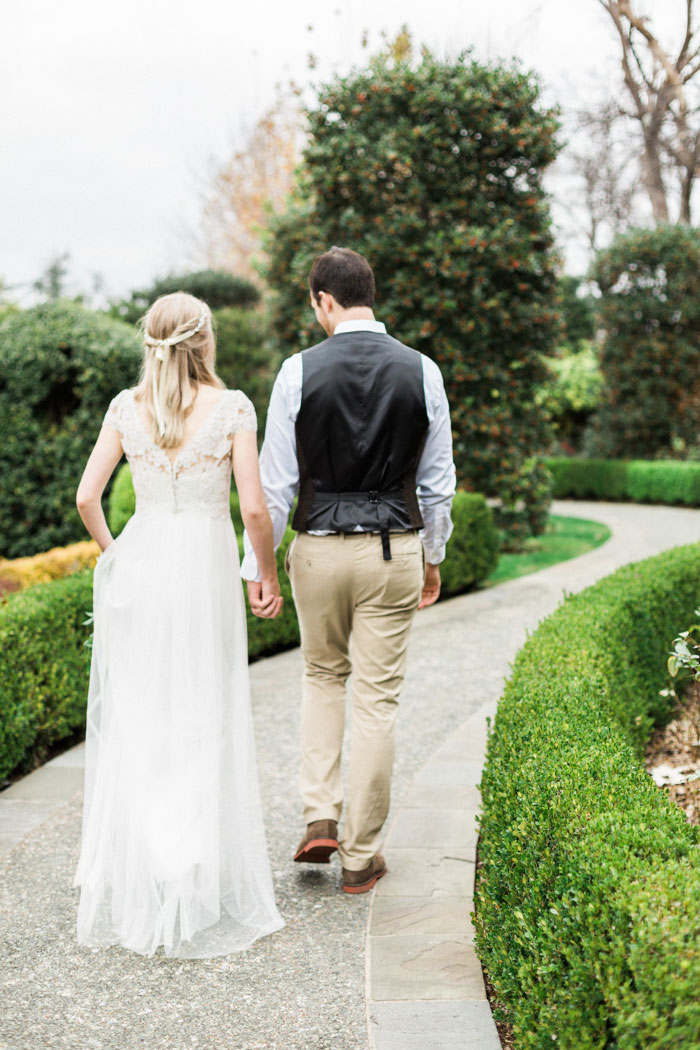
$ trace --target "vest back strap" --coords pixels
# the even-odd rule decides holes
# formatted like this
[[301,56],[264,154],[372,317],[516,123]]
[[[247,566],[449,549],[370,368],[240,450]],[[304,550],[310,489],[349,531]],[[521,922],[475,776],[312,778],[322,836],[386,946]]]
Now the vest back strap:
[[403,489],[382,492],[374,490],[361,492],[314,492],[312,501],[322,503],[332,503],[338,501],[351,502],[366,501],[377,505],[377,510],[380,527],[380,534],[382,545],[383,557],[384,561],[391,560],[391,555],[388,513],[384,501],[388,499],[403,499],[404,495]]

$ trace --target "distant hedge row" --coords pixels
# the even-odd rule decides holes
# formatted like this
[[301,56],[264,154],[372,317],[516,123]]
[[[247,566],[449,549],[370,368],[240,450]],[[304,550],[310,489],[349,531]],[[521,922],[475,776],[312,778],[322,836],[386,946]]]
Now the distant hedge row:
[[554,477],[554,498],[586,498],[618,501],[627,500],[643,503],[681,504],[700,507],[700,462],[677,461],[613,460],[560,457],[547,459],[546,464]]
[[653,782],[642,766],[643,747],[652,727],[668,720],[671,701],[661,695],[670,641],[689,623],[700,600],[700,545],[691,545],[627,567],[572,598],[543,623],[521,651],[494,720],[481,787],[483,806],[476,899],[477,944],[480,957],[513,1026],[518,1050],[544,1050],[555,1045],[564,1050],[664,1050],[700,1047],[700,832]]
[[[494,570],[498,560],[499,540],[492,513],[483,496],[477,494],[458,492],[453,502],[452,515],[454,531],[447,548],[447,557],[441,568],[442,596],[459,593],[485,580]],[[129,465],[124,463],[117,474],[109,499],[107,516],[110,529],[115,536],[119,534],[135,510],[135,496]],[[230,498],[231,515],[238,536],[242,538],[243,526],[237,494],[232,491]],[[294,534],[290,528],[280,548],[285,551]],[[279,617],[277,621],[265,621],[270,629],[276,623],[280,628],[281,624]],[[263,621],[253,618],[252,622],[256,626]],[[286,582],[286,574],[281,570],[281,576]],[[296,632],[292,641],[299,641]],[[280,564],[283,569],[283,555]]]
[[[92,605],[92,571],[84,571],[65,579],[41,585],[10,597],[0,608],[0,780],[18,768],[27,768],[44,757],[49,746],[84,726],[89,667],[89,651],[83,646],[92,629],[84,623]],[[446,595],[469,589],[489,576],[498,561],[498,538],[490,509],[481,495],[460,493],[453,506],[454,531],[443,568],[443,590]],[[256,618],[248,611],[247,619],[249,656],[252,660],[299,643],[299,630],[288,578],[283,568],[286,551],[295,534],[289,528],[277,553],[282,593],[286,601],[282,616],[274,620]],[[114,483],[107,516],[113,533],[118,535],[135,508],[129,468],[122,468]],[[236,495],[231,496],[232,517],[240,538],[243,529]]]

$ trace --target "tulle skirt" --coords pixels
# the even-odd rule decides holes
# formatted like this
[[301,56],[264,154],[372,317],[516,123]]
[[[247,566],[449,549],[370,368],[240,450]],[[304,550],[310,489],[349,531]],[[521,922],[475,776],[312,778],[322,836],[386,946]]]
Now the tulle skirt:
[[134,516],[119,537],[98,560],[94,578],[95,625],[88,704],[82,850],[75,881],[81,888],[78,916],[78,942],[90,946],[120,945],[145,955],[162,946],[168,956],[207,957],[238,951],[283,925],[275,904],[261,811],[250,709],[245,608],[240,578],[238,549],[231,521],[195,513],[152,513]]

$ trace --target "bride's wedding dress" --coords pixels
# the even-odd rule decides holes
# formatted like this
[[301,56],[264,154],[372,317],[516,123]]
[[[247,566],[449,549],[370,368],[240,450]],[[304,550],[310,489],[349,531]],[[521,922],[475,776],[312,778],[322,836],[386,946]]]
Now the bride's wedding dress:
[[75,881],[81,887],[77,940],[88,946],[120,945],[148,955],[162,945],[167,955],[190,957],[221,955],[241,949],[283,925],[275,904],[261,813],[250,710],[245,606],[239,574],[239,554],[229,509],[232,440],[237,430],[255,428],[254,407],[241,391],[225,391],[205,423],[173,461],[151,439],[140,418],[132,390],[125,390],[112,401],[104,423],[117,429],[133,475],[137,510],[119,537],[98,560],[94,581],[95,628],[88,704],[85,795],[82,850]]

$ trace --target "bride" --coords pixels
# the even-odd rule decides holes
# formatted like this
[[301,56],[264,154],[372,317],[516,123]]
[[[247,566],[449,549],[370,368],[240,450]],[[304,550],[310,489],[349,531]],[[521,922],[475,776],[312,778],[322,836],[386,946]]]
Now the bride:
[[[94,636],[87,719],[85,794],[82,847],[75,883],[81,887],[78,917],[78,943],[95,947],[116,944],[147,955],[162,946],[168,956],[212,957],[240,950],[284,925],[275,905],[260,804],[250,708],[245,605],[239,575],[239,552],[228,505],[232,469],[243,518],[260,566],[262,581],[256,614],[277,617],[282,607],[269,517],[259,478],[254,407],[241,391],[226,390],[214,372],[215,344],[209,307],[189,294],[176,293],[158,298],[144,319],[144,357],[140,384],[114,397],[78,488],[77,503],[84,524],[102,550],[94,575]],[[109,532],[100,498],[123,452],[131,466],[137,510],[116,541]]]

